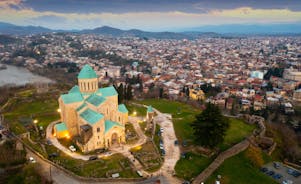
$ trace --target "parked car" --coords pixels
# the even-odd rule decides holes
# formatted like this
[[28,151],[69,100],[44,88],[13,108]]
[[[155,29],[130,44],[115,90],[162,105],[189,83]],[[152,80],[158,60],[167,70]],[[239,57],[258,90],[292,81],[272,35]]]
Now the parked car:
[[104,156],[106,156],[107,157],[112,155],[112,152],[108,152],[110,151],[106,152],[105,151]]
[[59,156],[59,154],[55,152],[48,155],[49,158],[54,158]]
[[174,143],[174,145],[178,145],[178,140],[175,140]]
[[163,157],[166,153],[164,149],[162,149],[161,152],[161,153]]
[[184,152],[182,153],[181,154],[181,158],[186,158],[186,153]]
[[139,176],[142,177],[143,177],[143,173],[142,172],[138,170],[139,171],[136,171]]
[[295,170],[294,170],[292,174],[294,177],[299,177],[301,174],[301,173]]
[[270,176],[274,175],[276,173],[273,171],[269,171],[265,174],[268,174]]
[[160,144],[159,148],[161,149],[159,150],[163,150],[164,148],[164,146]]
[[159,143],[163,145],[163,140],[161,139],[160,138]]
[[36,163],[36,161],[33,157],[29,157],[29,162],[34,163]]
[[95,154],[94,156],[90,156],[89,158],[90,162],[92,160],[97,160],[98,158]]
[[164,130],[161,126],[160,131],[162,134],[164,131]]
[[273,164],[274,168],[279,169],[280,167],[280,163],[276,162],[273,162]]
[[70,147],[69,145],[69,150],[73,152],[77,151],[76,150],[76,149],[72,144]]
[[290,180],[284,180],[283,179],[282,184],[292,184],[294,183]]
[[264,173],[268,171],[268,169],[264,167],[263,167],[259,170]]
[[99,154],[99,153],[103,153],[107,150],[103,148],[102,149],[98,149],[94,151]]
[[283,175],[276,173],[275,173],[273,177],[274,179],[278,180],[283,177],[281,176]]
[[287,171],[287,173],[295,177],[299,177],[301,174],[301,173],[293,169],[289,168]]
[[48,145],[52,145],[52,144],[51,140],[47,139],[47,143]]

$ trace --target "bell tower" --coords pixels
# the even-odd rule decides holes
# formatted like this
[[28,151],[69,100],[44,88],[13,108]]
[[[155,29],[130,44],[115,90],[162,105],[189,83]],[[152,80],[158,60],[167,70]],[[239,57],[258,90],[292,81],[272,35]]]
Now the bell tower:
[[95,72],[90,65],[85,65],[81,70],[78,76],[78,85],[81,93],[93,93],[97,91],[98,89],[98,78]]

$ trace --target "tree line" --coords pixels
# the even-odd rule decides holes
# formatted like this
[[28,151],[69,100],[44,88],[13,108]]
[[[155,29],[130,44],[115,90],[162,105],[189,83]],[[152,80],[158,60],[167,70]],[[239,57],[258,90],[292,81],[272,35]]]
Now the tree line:
[[125,102],[123,101],[128,101],[132,99],[133,98],[132,87],[130,84],[127,84],[123,85],[123,83],[120,83],[120,85],[118,87],[114,85],[114,86],[118,93],[118,102],[119,104]]

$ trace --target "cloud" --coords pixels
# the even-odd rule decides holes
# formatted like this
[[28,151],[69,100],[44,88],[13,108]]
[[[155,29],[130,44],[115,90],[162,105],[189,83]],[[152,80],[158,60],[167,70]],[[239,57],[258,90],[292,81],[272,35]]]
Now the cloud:
[[13,7],[24,8],[24,5],[23,7],[22,2],[24,2],[24,0],[1,0],[0,3],[0,9],[11,8]]
[[[288,9],[255,9],[248,7],[243,7],[234,9],[218,10],[212,10],[200,13],[188,13],[179,11],[161,12],[138,12],[116,13],[60,13],[52,11],[38,11],[25,7],[19,10],[7,6],[0,11],[0,21],[3,21],[13,23],[20,25],[41,25],[56,29],[83,29],[92,28],[104,25],[108,25],[124,29],[128,29],[135,28],[154,31],[161,30],[168,30],[175,28],[195,27],[205,25],[232,24],[240,24],[275,23],[293,23],[301,20],[301,11],[292,11]],[[19,5],[20,1],[15,1],[15,5]]]

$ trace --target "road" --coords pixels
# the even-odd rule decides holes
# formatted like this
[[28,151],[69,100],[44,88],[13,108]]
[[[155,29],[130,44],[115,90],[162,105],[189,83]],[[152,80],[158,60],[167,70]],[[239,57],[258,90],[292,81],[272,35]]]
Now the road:
[[157,116],[154,120],[156,123],[160,125],[160,127],[164,129],[162,136],[163,138],[164,148],[166,153],[164,157],[164,162],[160,170],[155,173],[156,174],[159,172],[164,176],[166,180],[161,183],[167,183],[174,184],[181,183],[183,182],[179,179],[173,176],[174,172],[174,168],[176,164],[176,163],[180,158],[180,150],[179,146],[174,146],[174,141],[177,139],[175,133],[172,121],[171,120],[171,115],[162,113],[156,109],[154,108],[153,108],[157,115]]

